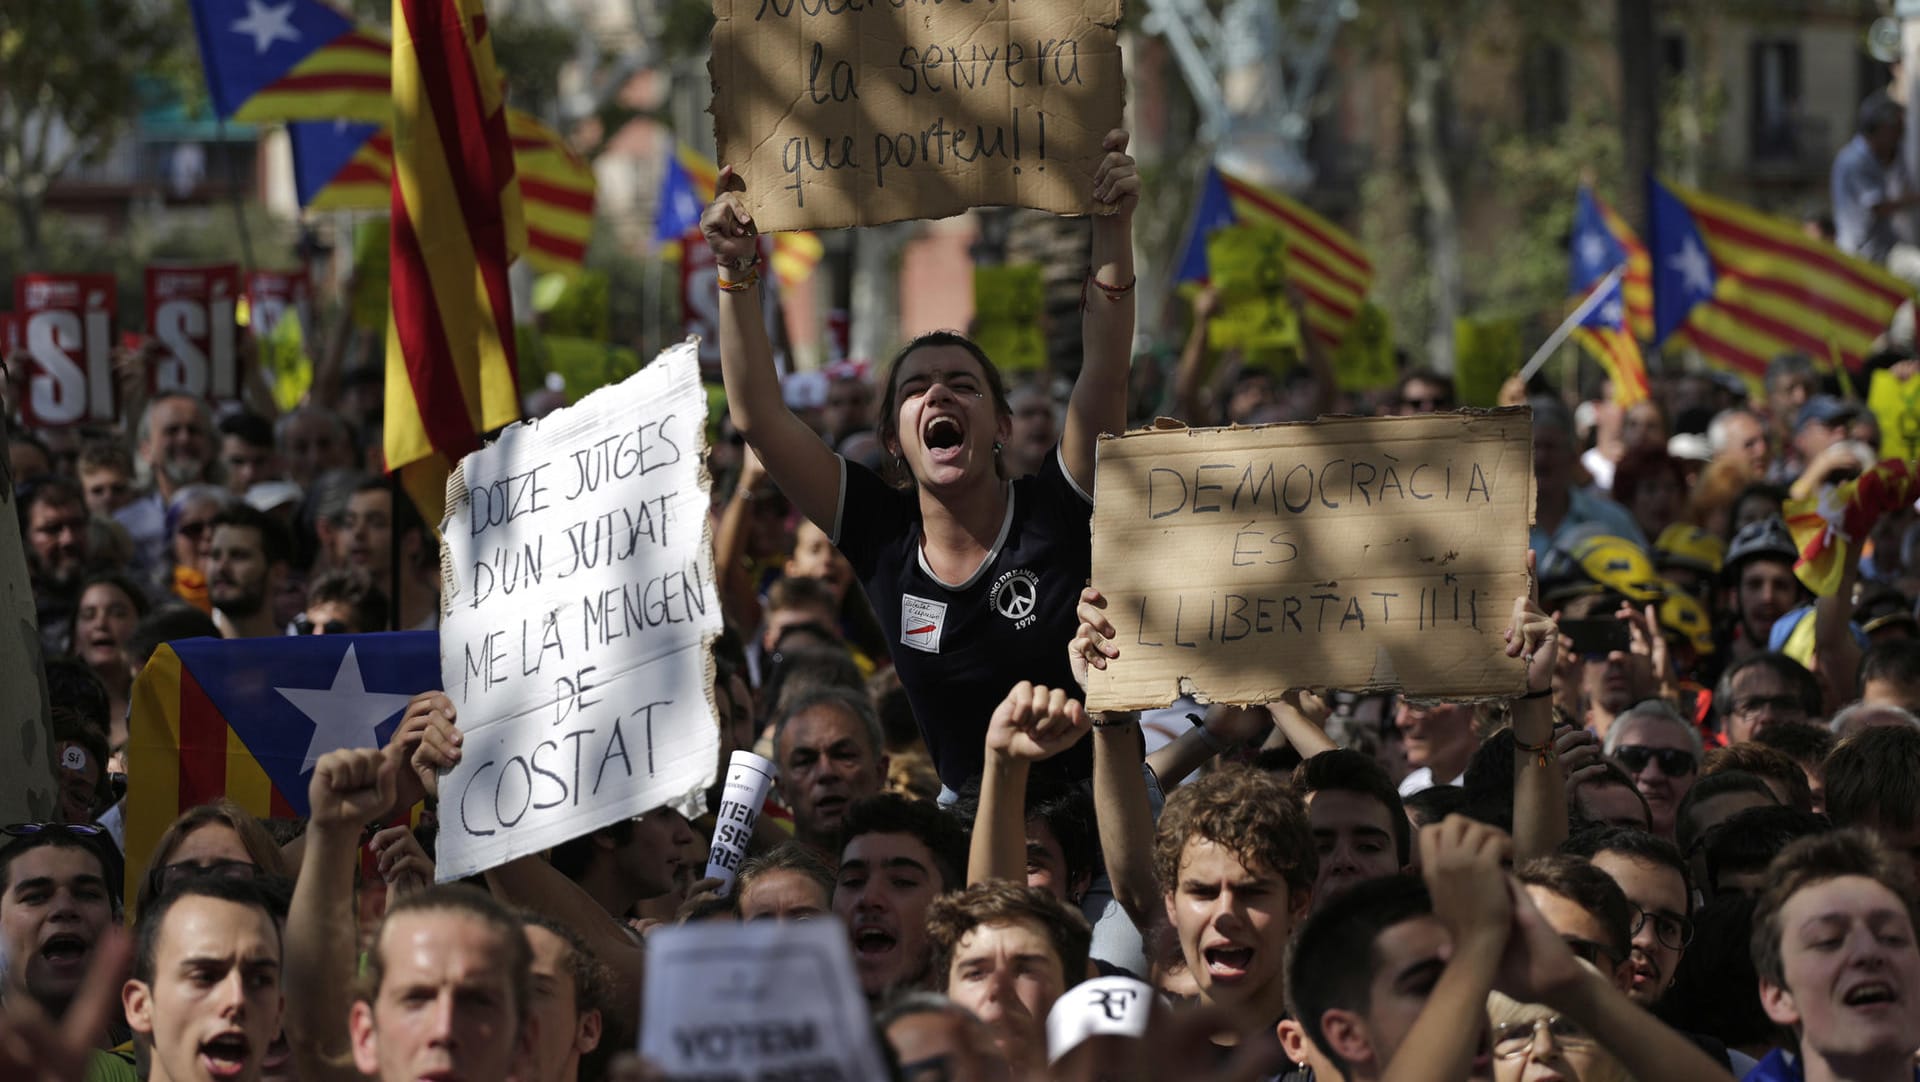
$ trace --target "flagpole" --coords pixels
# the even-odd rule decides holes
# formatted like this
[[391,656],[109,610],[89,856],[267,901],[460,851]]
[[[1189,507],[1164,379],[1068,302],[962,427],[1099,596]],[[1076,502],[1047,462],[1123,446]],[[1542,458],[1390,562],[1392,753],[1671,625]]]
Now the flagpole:
[[1536,351],[1518,374],[1523,383],[1529,381],[1544,364],[1551,354],[1560,347],[1585,318],[1600,304],[1601,300],[1621,279],[1626,268],[1619,265],[1603,279]]
[[223,117],[216,110],[215,118],[217,138],[220,144],[228,186],[228,194],[235,215],[238,236],[245,270],[250,274],[255,268],[256,264],[244,213],[244,205],[236,175]]

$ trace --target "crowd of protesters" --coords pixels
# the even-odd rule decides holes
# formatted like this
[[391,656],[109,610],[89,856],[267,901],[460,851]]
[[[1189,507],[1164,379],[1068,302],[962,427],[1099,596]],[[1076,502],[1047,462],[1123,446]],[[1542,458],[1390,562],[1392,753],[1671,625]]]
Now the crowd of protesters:
[[[837,920],[893,1077],[911,1080],[1116,1079],[1913,1080],[1920,1041],[1920,620],[1920,513],[1898,507],[1846,552],[1839,592],[1818,599],[1801,583],[1783,509],[1872,467],[1878,424],[1820,364],[1783,356],[1759,390],[1698,369],[1656,375],[1650,398],[1622,409],[1604,387],[1509,386],[1502,396],[1531,405],[1538,499],[1529,594],[1512,599],[1501,650],[1527,673],[1526,692],[1504,703],[1422,702],[1322,687],[1274,653],[1277,703],[1096,715],[1080,701],[1088,669],[1127,664],[1090,567],[1095,438],[1161,414],[1204,425],[1309,420],[1323,412],[1410,414],[1453,410],[1453,382],[1409,360],[1394,388],[1346,394],[1314,348],[1286,369],[1208,350],[1205,293],[1186,350],[1165,368],[1133,351],[1135,167],[1116,131],[1097,178],[1080,365],[1073,379],[1008,381],[976,344],[953,332],[915,339],[882,372],[838,371],[820,409],[785,395],[760,318],[758,237],[730,172],[702,224],[720,267],[724,409],[711,420],[715,562],[729,629],[714,649],[721,750],[756,749],[776,763],[778,781],[732,890],[702,878],[714,821],[665,806],[452,885],[433,886],[433,802],[464,741],[452,702],[438,691],[414,697],[385,748],[330,751],[313,766],[304,821],[260,821],[225,801],[186,810],[131,880],[123,857],[127,723],[133,680],[160,643],[188,638],[353,633],[437,624],[435,536],[380,474],[378,374],[352,370],[336,394],[274,419],[166,394],[141,403],[129,433],[10,429],[9,478],[29,559],[60,778],[52,819],[5,826],[0,855],[0,1076],[9,1079],[509,1079],[538,1082],[659,1076],[632,1052],[644,1017],[649,935],[682,922]],[[1010,575],[1023,580],[1038,619],[1018,622],[995,603]],[[1920,370],[1911,347],[1893,343],[1875,365]],[[420,802],[420,824],[367,829]]]

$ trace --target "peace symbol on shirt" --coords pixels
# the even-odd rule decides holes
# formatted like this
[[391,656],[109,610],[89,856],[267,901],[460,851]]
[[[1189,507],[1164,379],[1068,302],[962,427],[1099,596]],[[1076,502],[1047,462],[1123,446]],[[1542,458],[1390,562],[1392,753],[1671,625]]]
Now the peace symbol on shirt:
[[1031,572],[1020,570],[1011,573],[998,584],[993,599],[994,609],[1007,618],[1016,621],[1023,620],[1034,612],[1037,602],[1037,579]]

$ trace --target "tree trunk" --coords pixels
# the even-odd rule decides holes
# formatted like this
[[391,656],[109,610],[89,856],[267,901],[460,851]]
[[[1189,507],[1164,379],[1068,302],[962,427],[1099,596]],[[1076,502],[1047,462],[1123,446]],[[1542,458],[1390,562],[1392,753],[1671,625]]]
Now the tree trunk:
[[43,269],[46,259],[40,219],[40,200],[29,193],[25,184],[17,185],[12,195],[12,210],[19,229],[22,246],[28,258],[27,266],[31,270]]
[[1461,312],[1462,278],[1458,212],[1440,129],[1441,95],[1449,67],[1449,51],[1439,44],[1419,12],[1409,12],[1403,21],[1408,81],[1406,112],[1413,170],[1421,197],[1430,283],[1427,362],[1442,373],[1452,372],[1454,325]]

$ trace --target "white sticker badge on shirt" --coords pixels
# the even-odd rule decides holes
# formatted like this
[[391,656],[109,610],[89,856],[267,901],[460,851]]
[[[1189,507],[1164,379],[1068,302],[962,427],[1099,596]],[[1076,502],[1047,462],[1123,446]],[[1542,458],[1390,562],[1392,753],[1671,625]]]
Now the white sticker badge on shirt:
[[901,641],[906,646],[930,653],[938,653],[948,604],[906,594],[902,594]]

